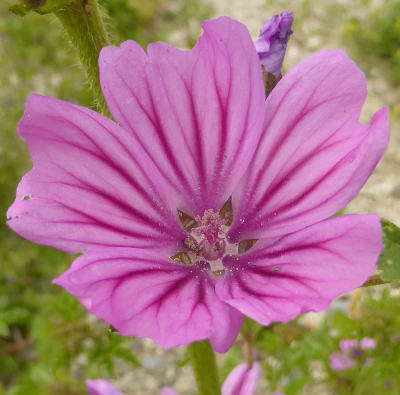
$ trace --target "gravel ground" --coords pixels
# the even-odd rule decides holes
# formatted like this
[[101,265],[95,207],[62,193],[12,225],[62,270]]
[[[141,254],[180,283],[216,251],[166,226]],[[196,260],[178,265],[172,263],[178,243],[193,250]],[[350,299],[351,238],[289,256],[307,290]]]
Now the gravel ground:
[[[320,0],[312,2],[311,12],[305,12],[303,1],[280,0],[276,1],[256,0],[208,0],[215,9],[214,16],[223,15],[230,16],[246,24],[255,39],[259,30],[268,17],[283,10],[295,11],[295,15],[301,20],[301,29],[294,34],[290,42],[284,67],[287,71],[304,58],[319,50],[331,48],[345,48],[339,37],[342,15],[356,14],[359,16],[366,12],[356,2]],[[134,347],[141,359],[145,368],[127,372],[122,365],[117,386],[127,394],[160,394],[162,385],[169,385],[179,390],[181,395],[194,394],[194,380],[190,367],[176,368],[175,361],[184,357],[183,349],[173,350],[165,353],[151,341],[135,341]],[[392,118],[392,136],[387,153],[375,172],[359,195],[348,207],[348,213],[377,213],[400,226],[400,154],[400,122]],[[368,123],[373,113],[385,105],[392,106],[399,102],[400,92],[385,79],[380,70],[372,65],[367,65],[369,70],[368,77],[369,94],[362,115],[362,122]],[[313,326],[320,321],[321,315],[311,314],[304,317],[304,323]],[[316,394],[322,395],[330,393],[318,384],[307,393],[311,395]],[[258,395],[268,394],[267,383],[261,382],[256,393]],[[182,40],[178,31],[171,36],[170,42],[178,45]],[[318,376],[321,370],[316,368],[314,373]],[[378,6],[383,0],[375,2]],[[340,300],[333,307],[340,305]]]

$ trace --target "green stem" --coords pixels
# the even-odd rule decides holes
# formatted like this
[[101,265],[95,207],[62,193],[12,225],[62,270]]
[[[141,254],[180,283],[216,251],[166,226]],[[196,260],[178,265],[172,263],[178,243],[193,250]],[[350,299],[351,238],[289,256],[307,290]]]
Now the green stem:
[[214,351],[209,341],[205,340],[189,344],[188,349],[192,362],[195,376],[199,392],[199,395],[221,395],[221,390],[217,365]]
[[109,115],[109,111],[101,89],[99,77],[98,57],[101,49],[105,46],[109,45],[109,40],[97,0],[70,0],[69,4],[54,11],[54,13],[59,20],[69,37],[73,46],[77,52],[80,61],[86,73],[90,85],[95,95],[96,101],[99,111],[106,115]]

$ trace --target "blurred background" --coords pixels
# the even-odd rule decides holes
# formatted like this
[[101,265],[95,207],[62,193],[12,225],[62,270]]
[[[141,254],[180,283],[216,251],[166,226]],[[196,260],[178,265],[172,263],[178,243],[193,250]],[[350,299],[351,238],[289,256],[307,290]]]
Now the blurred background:
[[[84,383],[87,378],[109,378],[126,394],[159,394],[163,385],[175,387],[183,395],[195,394],[194,379],[183,348],[165,352],[149,340],[123,338],[109,330],[107,325],[88,313],[74,298],[50,282],[69,266],[73,258],[63,253],[27,242],[11,232],[2,222],[0,229],[0,395],[30,395],[43,394],[78,395],[86,393]],[[261,27],[269,17],[284,10],[295,11],[294,34],[289,43],[284,69],[288,70],[301,60],[319,50],[329,48],[344,48],[367,75],[369,94],[362,116],[363,122],[369,122],[371,115],[385,104],[391,107],[392,137],[389,148],[382,162],[362,192],[347,208],[347,212],[376,213],[400,226],[400,1],[394,0],[293,0],[100,0],[110,17],[108,22],[114,44],[133,38],[145,47],[151,41],[163,40],[182,48],[192,47],[201,31],[201,20],[220,15],[228,15],[245,23],[255,40]],[[246,349],[250,342],[263,367],[263,376],[256,393],[260,395],[280,390],[288,395],[369,394],[400,395],[400,292],[399,287],[382,285],[357,290],[335,301],[328,312],[321,314],[308,314],[288,324],[275,324],[265,329],[248,320],[237,345],[227,354],[219,357],[223,379],[237,363],[246,360]],[[11,1],[1,0],[0,5],[0,209],[4,219],[6,210],[13,200],[20,177],[32,166],[26,147],[16,132],[17,123],[22,114],[27,96],[33,91],[91,107],[93,99],[77,61],[57,23],[52,17],[30,13],[22,18],[8,12]],[[332,353],[342,353],[339,346],[341,340],[354,339],[360,341],[366,337],[376,340],[376,348],[352,350],[353,367],[340,371],[332,369],[330,362]]]

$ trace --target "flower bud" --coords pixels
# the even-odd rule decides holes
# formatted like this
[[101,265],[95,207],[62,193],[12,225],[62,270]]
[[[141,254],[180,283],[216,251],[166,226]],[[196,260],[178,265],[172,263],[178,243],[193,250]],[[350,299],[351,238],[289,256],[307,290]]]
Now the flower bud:
[[251,367],[247,364],[240,364],[231,372],[226,380],[223,385],[222,390],[222,395],[252,395],[255,391],[260,376],[261,370],[259,363],[255,362]]
[[261,30],[259,37],[255,42],[255,46],[264,70],[272,74],[279,80],[281,76],[281,72],[283,61],[285,55],[288,39],[293,32],[291,28],[293,21],[293,12],[284,11],[280,14],[274,16],[268,20]]

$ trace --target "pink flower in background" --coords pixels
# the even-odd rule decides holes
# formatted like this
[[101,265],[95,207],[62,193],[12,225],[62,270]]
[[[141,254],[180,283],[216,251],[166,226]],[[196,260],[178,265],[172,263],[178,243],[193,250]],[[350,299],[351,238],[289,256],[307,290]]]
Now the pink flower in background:
[[[258,383],[261,371],[259,363],[255,362],[251,367],[247,364],[238,365],[229,375],[223,384],[222,395],[253,395]],[[87,386],[90,394],[97,395],[123,395],[114,388],[111,383],[103,380],[87,380]],[[162,395],[179,395],[179,393],[172,388],[168,387],[164,387],[162,390]],[[90,392],[93,389],[97,390],[99,392]],[[273,395],[285,395],[280,393],[272,394]],[[104,385],[105,382],[108,386]]]
[[251,367],[247,364],[241,364],[236,367],[229,375],[225,381],[222,388],[222,395],[251,395],[255,392],[261,373],[261,369],[259,363],[255,362]]
[[361,340],[360,345],[361,349],[366,350],[372,350],[376,348],[376,342],[374,339],[365,337]]
[[261,30],[259,37],[255,42],[255,46],[260,59],[261,64],[265,67],[265,70],[275,75],[275,77],[280,78],[282,66],[288,41],[290,36],[293,32],[291,29],[293,22],[293,12],[284,11],[280,15],[276,15],[268,20]]
[[120,48],[103,48],[99,59],[102,88],[116,123],[88,109],[47,97],[31,95],[18,130],[27,142],[35,167],[21,180],[15,201],[8,212],[8,226],[27,239],[73,253],[82,253],[69,270],[54,281],[79,298],[88,310],[110,323],[123,335],[150,337],[163,347],[168,348],[208,338],[217,352],[226,352],[235,341],[245,315],[265,325],[275,321],[287,321],[302,313],[327,309],[332,299],[361,285],[373,271],[382,248],[380,219],[374,215],[330,217],[344,207],[361,189],[379,161],[387,145],[389,132],[387,109],[379,110],[369,126],[359,124],[358,118],[367,93],[365,76],[342,51],[324,51],[308,58],[283,77],[265,101],[259,57],[246,27],[231,19],[224,17],[204,23],[204,33],[192,51],[181,51],[163,43],[151,44],[145,53],[135,41],[124,42]]
[[339,371],[346,370],[356,365],[356,361],[355,361],[346,355],[338,353],[334,353],[330,355],[330,365],[332,369],[332,370]]
[[89,394],[92,395],[125,395],[120,392],[109,382],[105,380],[101,379],[96,379],[98,380],[87,380],[86,382],[86,386]]
[[162,390],[162,395],[179,395],[179,393],[175,390],[172,388],[168,387],[164,387]]
[[339,343],[339,346],[342,352],[343,353],[335,353],[331,354],[330,359],[330,365],[333,370],[338,371],[346,370],[354,366],[358,363],[371,363],[373,359],[369,358],[365,358],[363,350],[372,350],[376,348],[376,343],[374,339],[365,337],[360,342],[354,339],[350,340],[344,340]]

